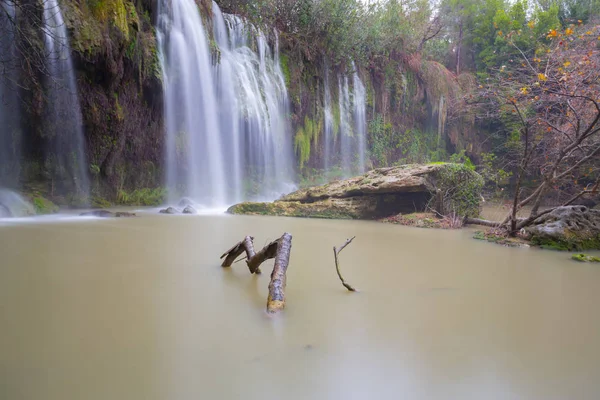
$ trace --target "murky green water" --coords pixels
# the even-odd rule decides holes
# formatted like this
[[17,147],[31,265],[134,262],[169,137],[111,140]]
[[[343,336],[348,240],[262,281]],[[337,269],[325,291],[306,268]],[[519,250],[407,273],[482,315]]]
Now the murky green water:
[[[510,249],[472,240],[468,231],[435,231],[366,222],[227,216],[163,216],[144,214],[140,218],[0,225],[0,398],[10,400],[77,400],[298,399],[600,399],[600,266],[574,263],[565,254],[529,249]],[[254,235],[257,248],[286,232],[294,234],[288,278],[286,311],[274,317],[264,313],[271,260],[261,276],[251,276],[243,262],[226,271],[219,266],[219,254],[249,233]],[[361,291],[354,294],[344,291],[334,270],[332,247],[355,235],[357,239],[340,255],[344,277]]]

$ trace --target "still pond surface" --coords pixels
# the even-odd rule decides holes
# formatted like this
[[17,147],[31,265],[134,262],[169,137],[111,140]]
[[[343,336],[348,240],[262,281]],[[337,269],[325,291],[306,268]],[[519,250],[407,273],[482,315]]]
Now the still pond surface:
[[[8,400],[47,400],[350,399],[600,399],[600,266],[574,263],[567,254],[531,249],[510,249],[470,239],[473,232],[429,230],[362,221],[339,221],[218,215],[168,216],[143,213],[137,218],[125,219],[18,222],[0,223],[0,398]],[[272,260],[263,266],[262,276],[250,276],[244,261],[222,270],[219,255],[249,233],[254,236],[257,248],[287,231],[294,235],[288,276],[286,310],[275,317],[265,314],[268,281]],[[356,239],[340,256],[342,273],[361,292],[347,293],[336,276],[332,248],[355,235]]]

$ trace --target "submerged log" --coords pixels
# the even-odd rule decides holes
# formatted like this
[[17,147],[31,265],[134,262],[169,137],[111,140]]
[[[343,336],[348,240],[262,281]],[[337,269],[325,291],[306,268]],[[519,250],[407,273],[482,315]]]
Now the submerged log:
[[232,247],[223,253],[220,258],[221,259],[225,258],[221,266],[224,267],[230,267],[234,262],[242,253],[246,252],[248,258],[254,257],[254,249],[252,243],[254,237],[246,236],[243,240],[237,243]]
[[245,252],[247,257],[246,262],[251,274],[260,274],[261,272],[259,268],[262,263],[269,259],[276,258],[269,285],[269,292],[267,304],[267,311],[270,313],[275,313],[281,310],[285,307],[285,297],[286,275],[290,255],[292,235],[288,233],[284,233],[279,239],[271,242],[265,246],[256,254],[253,243],[253,237],[247,236],[242,240],[222,254],[220,258],[225,258],[221,267],[230,267],[241,254]]
[[269,293],[267,305],[267,311],[270,313],[275,313],[281,310],[285,307],[285,297],[286,275],[292,244],[292,235],[286,232],[278,241],[274,267],[271,276],[271,280],[269,284]]
[[356,289],[346,282],[342,276],[340,271],[339,264],[338,256],[341,251],[353,241],[355,237],[350,238],[352,239],[347,239],[346,241],[339,249],[334,246],[333,249],[334,253],[334,257],[336,268],[337,273],[340,280],[341,280],[342,284],[348,291],[354,292],[357,290]]
[[252,273],[260,274],[261,272],[259,268],[261,264],[265,261],[276,257],[278,246],[280,239],[277,239],[267,245],[257,253],[251,257],[246,261],[250,271]]

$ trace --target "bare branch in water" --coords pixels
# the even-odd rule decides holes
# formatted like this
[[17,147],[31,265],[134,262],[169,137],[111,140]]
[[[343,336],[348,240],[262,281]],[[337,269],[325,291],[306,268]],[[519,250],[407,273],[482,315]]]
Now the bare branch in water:
[[356,292],[356,289],[346,282],[342,276],[340,270],[338,257],[339,253],[355,239],[355,235],[353,238],[347,239],[345,243],[338,249],[334,246],[333,249],[334,253],[334,257],[336,268],[337,274],[341,281],[343,286],[349,291],[354,292]]

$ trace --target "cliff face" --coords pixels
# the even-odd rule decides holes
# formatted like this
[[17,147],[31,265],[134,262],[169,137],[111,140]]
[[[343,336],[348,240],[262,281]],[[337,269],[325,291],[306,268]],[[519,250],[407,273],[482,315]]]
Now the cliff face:
[[71,46],[73,51],[87,145],[87,156],[92,177],[92,190],[109,197],[115,196],[118,190],[159,186],[161,184],[163,151],[162,85],[154,24],[157,4],[151,0],[134,2],[126,0],[84,1],[64,0],[63,10],[71,39]]

